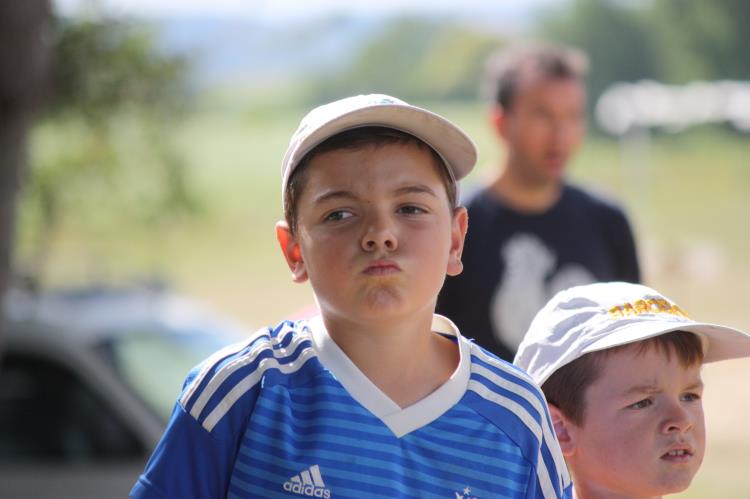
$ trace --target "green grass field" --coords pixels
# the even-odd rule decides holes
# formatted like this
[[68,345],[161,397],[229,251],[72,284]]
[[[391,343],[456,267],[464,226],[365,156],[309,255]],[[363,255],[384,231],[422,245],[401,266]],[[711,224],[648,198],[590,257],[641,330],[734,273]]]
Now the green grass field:
[[[273,224],[281,217],[280,162],[289,139],[305,109],[257,107],[235,103],[213,106],[207,102],[201,111],[178,125],[170,134],[189,165],[191,179],[205,208],[201,216],[147,228],[118,216],[94,229],[79,225],[71,213],[54,240],[45,278],[51,284],[90,282],[94,280],[123,280],[162,275],[179,290],[204,299],[252,327],[273,323],[313,301],[308,287],[293,284],[276,244]],[[633,137],[621,142],[606,138],[590,138],[570,169],[570,178],[617,199],[628,211],[635,229],[646,283],[666,293],[697,319],[728,323],[749,330],[750,234],[750,142],[747,137],[714,129],[699,129],[679,134]],[[750,432],[740,415],[750,413],[750,394],[741,387],[750,376],[750,362],[742,360],[705,368],[707,385],[706,404],[710,448],[703,468],[686,498],[747,498],[750,485],[745,457],[750,449]],[[475,139],[480,151],[480,166],[465,182],[476,185],[492,171],[501,152],[493,139],[481,108],[478,104],[426,104],[461,125]],[[34,248],[22,227],[18,258],[22,261]]]

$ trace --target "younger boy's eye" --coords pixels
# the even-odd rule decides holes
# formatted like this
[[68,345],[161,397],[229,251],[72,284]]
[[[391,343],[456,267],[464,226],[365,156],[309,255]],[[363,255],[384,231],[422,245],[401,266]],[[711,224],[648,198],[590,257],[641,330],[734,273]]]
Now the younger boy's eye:
[[682,396],[682,400],[684,401],[691,402],[697,401],[701,399],[700,395],[696,393],[687,393]]
[[628,406],[628,408],[637,409],[641,409],[645,408],[649,406],[653,403],[651,399],[644,399]]

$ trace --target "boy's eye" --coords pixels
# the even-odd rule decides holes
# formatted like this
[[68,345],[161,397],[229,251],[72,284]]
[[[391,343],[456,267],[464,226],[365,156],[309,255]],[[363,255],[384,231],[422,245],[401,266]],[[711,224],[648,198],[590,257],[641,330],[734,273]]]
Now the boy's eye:
[[645,408],[649,406],[653,403],[651,399],[644,399],[628,406],[628,408],[637,409],[641,409]]
[[353,216],[351,212],[344,210],[338,210],[330,213],[325,216],[324,221],[337,221],[345,219]]
[[687,393],[682,396],[682,401],[692,402],[700,400],[701,398],[700,394],[694,393]]
[[407,215],[426,213],[426,210],[423,209],[417,206],[411,205],[406,205],[406,206],[399,207],[398,212],[402,214],[409,214]]

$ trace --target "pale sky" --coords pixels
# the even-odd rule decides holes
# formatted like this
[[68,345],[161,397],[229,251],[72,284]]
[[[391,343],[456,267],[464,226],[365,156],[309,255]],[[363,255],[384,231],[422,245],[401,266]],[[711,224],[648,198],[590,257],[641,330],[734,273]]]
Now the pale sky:
[[410,12],[425,13],[454,13],[464,11],[491,9],[499,13],[506,13],[510,16],[520,15],[548,5],[559,4],[567,0],[104,0],[103,0],[53,0],[54,4],[64,13],[74,13],[81,5],[94,4],[102,4],[108,13],[152,17],[179,15],[222,15],[258,18],[279,18],[288,17],[301,18],[333,13],[370,14],[381,14]]

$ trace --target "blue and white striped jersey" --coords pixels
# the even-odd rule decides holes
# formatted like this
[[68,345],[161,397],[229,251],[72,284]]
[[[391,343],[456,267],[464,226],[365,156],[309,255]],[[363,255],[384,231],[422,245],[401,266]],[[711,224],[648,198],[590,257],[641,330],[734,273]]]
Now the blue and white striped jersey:
[[131,493],[132,497],[185,498],[317,497],[324,498],[405,497],[465,499],[477,497],[552,498],[571,496],[570,479],[553,431],[542,393],[524,373],[462,337],[450,321],[436,314],[432,330],[458,342],[461,362],[451,378],[432,394],[407,408],[400,408],[364,376],[328,335],[320,317],[308,321],[288,322],[260,331],[247,341],[216,353],[191,372],[165,433]]

